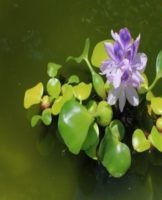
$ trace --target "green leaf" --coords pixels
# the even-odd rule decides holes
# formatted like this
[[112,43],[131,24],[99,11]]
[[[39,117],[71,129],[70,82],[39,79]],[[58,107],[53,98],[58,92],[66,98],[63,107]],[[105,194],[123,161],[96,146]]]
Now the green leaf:
[[131,156],[130,151],[127,145],[118,141],[116,137],[112,135],[110,128],[107,128],[106,132],[100,144],[99,151],[99,157],[103,165],[107,170],[113,177],[120,177],[124,175],[130,166],[131,162]]
[[97,111],[96,113],[97,117],[97,121],[99,125],[103,126],[107,126],[111,121],[113,116],[113,112],[111,107],[106,101],[103,101],[99,102],[99,103],[97,107]]
[[39,115],[34,115],[31,120],[31,126],[34,127],[36,126],[41,119],[41,116]]
[[154,125],[151,131],[151,133],[148,138],[149,139],[153,146],[161,152],[162,152],[162,134],[158,132],[158,131]]
[[145,135],[143,131],[140,129],[136,129],[133,134],[132,139],[132,143],[134,150],[136,150],[138,152],[143,152],[149,149],[150,149],[151,145],[150,147],[150,143],[149,140],[147,140]]
[[119,139],[117,140],[121,140],[120,141],[124,138],[125,134],[125,128],[121,121],[117,120],[113,120],[110,124],[109,126],[113,135]]
[[73,96],[73,87],[71,85],[65,84],[62,86],[62,90],[63,96],[59,96],[54,102],[53,106],[52,107],[52,114],[54,115],[58,115],[60,112],[62,107],[66,101],[70,100]]
[[70,76],[68,80],[68,84],[79,83],[79,81],[80,81],[78,76],[77,75],[73,75],[71,76]]
[[43,85],[41,82],[39,83],[35,86],[34,87],[27,90],[26,90],[24,98],[24,105],[25,109],[27,109],[31,107],[31,106],[35,104],[39,104],[41,102],[41,98],[43,94],[44,88],[43,90]]
[[92,123],[94,119],[93,118],[88,112],[85,108],[85,107],[78,103],[76,100],[72,99],[72,100],[67,101],[63,106],[59,115],[58,124],[59,132],[68,148],[72,153],[77,154],[79,153],[87,137],[88,132],[89,128]]
[[82,82],[77,85],[73,87],[74,95],[76,98],[80,100],[80,101],[85,100],[89,97],[92,89],[92,84],[90,83],[91,84],[87,84],[83,82]]
[[89,58],[88,57],[90,46],[90,41],[88,37],[85,42],[85,44],[82,54],[78,57],[69,56],[66,61],[67,62],[71,60],[73,60],[78,63],[80,63],[84,60]]
[[47,125],[47,126],[51,124],[52,120],[51,111],[51,109],[45,109],[42,113],[42,117],[41,118],[44,124]]
[[55,78],[52,78],[48,81],[47,86],[47,91],[48,93],[51,97],[56,98],[58,97],[61,91],[61,84],[59,80]]
[[91,72],[92,76],[92,80],[93,86],[98,96],[99,96],[103,99],[107,98],[106,97],[105,84],[103,79],[100,75],[93,71]]
[[156,62],[156,75],[157,79],[161,78],[162,76],[162,51],[160,51],[157,57]]
[[53,77],[52,78],[56,76],[57,76],[58,71],[62,66],[58,64],[54,63],[50,63],[52,62],[48,63],[47,70],[47,75],[48,73],[49,77]]
[[64,84],[62,87],[62,93],[65,99],[66,97],[67,100],[72,98],[73,96],[73,87],[72,86],[68,84]]
[[86,106],[86,107],[88,111],[91,115],[96,115],[97,109],[97,105],[96,101],[92,100],[90,100]]
[[110,42],[113,43],[113,40],[105,40],[103,41],[102,41],[98,43],[97,44],[94,49],[92,55],[91,60],[92,64],[96,67],[101,67],[99,66],[103,63],[102,62],[109,59],[108,53],[106,52],[105,45],[106,42]]
[[94,146],[95,144],[99,142],[99,128],[97,124],[95,123],[91,125],[88,132],[87,137],[82,147],[83,150],[87,150]]
[[152,98],[151,99],[151,108],[156,115],[162,115],[162,98],[160,97],[154,97]]

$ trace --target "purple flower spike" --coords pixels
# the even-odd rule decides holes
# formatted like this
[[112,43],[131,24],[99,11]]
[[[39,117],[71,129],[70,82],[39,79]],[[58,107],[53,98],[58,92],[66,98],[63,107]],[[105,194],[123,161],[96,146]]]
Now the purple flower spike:
[[114,40],[113,44],[109,42],[105,43],[105,48],[110,58],[110,59],[104,61],[101,66],[101,70],[102,74],[106,75],[107,81],[108,83],[112,85],[112,89],[109,92],[107,100],[110,105],[112,105],[116,104],[117,100],[119,100],[119,106],[121,113],[123,110],[127,99],[129,103],[133,106],[137,106],[139,103],[139,98],[137,92],[137,90],[143,82],[144,81],[142,76],[141,73],[143,73],[145,69],[147,61],[147,56],[143,53],[138,53],[137,54],[140,41],[140,35],[137,37],[135,41],[133,40],[129,31],[127,28],[124,28],[119,31],[119,34],[112,31],[111,30],[111,34]]

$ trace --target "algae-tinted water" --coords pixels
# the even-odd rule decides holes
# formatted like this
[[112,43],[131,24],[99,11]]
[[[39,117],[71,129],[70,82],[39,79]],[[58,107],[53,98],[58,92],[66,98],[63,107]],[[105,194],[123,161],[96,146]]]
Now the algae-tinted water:
[[[68,55],[79,55],[83,47],[86,38],[90,36],[91,42],[91,48],[99,41],[110,37],[110,30],[113,29],[117,31],[122,27],[128,27],[131,31],[134,38],[139,32],[142,36],[140,50],[148,55],[149,59],[147,69],[147,73],[152,81],[155,73],[155,61],[158,51],[162,49],[162,14],[161,10],[162,4],[161,0],[146,0],[142,1],[138,0],[133,1],[129,0],[59,0],[34,1],[30,0],[0,0],[0,88],[1,92],[0,101],[1,108],[0,115],[0,200],[120,200],[132,200],[136,199],[141,200],[160,200],[162,193],[161,189],[162,181],[161,167],[159,161],[155,167],[146,163],[144,155],[137,156],[135,168],[129,171],[127,175],[120,179],[115,179],[108,177],[102,169],[94,163],[86,159],[83,154],[78,157],[71,155],[52,133],[54,133],[54,129],[47,129],[41,126],[33,129],[30,126],[29,120],[31,113],[27,112],[23,109],[23,99],[24,91],[41,80],[45,82],[47,78],[46,73],[46,66],[49,61],[54,61],[58,63],[64,63],[65,59]],[[160,89],[161,81],[154,92],[160,93]],[[69,73],[68,69],[65,69],[64,74]]]

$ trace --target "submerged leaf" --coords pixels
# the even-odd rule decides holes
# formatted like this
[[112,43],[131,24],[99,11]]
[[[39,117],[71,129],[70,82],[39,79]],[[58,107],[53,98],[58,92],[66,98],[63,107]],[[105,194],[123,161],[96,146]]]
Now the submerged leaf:
[[92,123],[94,119],[92,117],[84,107],[75,100],[73,99],[71,100],[70,100],[64,104],[59,115],[58,124],[59,132],[68,148],[72,153],[77,154],[79,153],[87,137],[88,132],[89,128]]
[[62,66],[58,64],[54,63],[50,63],[52,62],[48,63],[47,70],[47,74],[52,78],[56,76],[58,72],[58,71]]
[[34,87],[27,90],[26,90],[24,98],[24,107],[27,109],[31,107],[31,106],[35,104],[39,104],[41,102],[41,98],[43,94],[43,89],[44,91],[43,86],[43,85],[41,82],[39,83],[35,86]]
[[34,127],[36,126],[41,119],[41,116],[39,115],[34,115],[31,120],[31,126]]
[[150,149],[151,145],[150,147],[150,143],[149,140],[147,140],[145,135],[143,131],[140,129],[136,129],[133,134],[132,139],[132,144],[134,149],[138,152],[143,152],[149,149]]
[[109,58],[105,48],[105,42],[111,42],[112,44],[113,40],[105,40],[103,41],[102,41],[96,44],[96,45],[93,51],[91,59],[92,64],[96,67],[100,67],[103,61],[108,60]]

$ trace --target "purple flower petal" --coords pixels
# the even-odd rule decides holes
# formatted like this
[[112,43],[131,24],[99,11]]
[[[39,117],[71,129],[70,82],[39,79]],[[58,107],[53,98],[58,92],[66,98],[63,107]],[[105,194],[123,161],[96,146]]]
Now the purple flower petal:
[[129,86],[125,88],[126,97],[129,103],[133,106],[137,106],[139,103],[139,99],[138,95],[136,91],[133,87]]
[[120,93],[120,88],[116,88],[118,89],[113,89],[109,91],[108,97],[107,100],[110,105],[114,105],[119,97]]
[[120,86],[121,82],[122,78],[121,80],[122,73],[120,69],[117,69],[116,74],[116,75],[113,80],[113,84],[114,88],[118,88]]
[[145,69],[147,62],[147,58],[146,54],[142,53],[137,53],[133,61],[132,66],[133,68],[137,68],[135,69],[141,72],[143,72]]
[[126,101],[125,93],[124,89],[121,89],[119,99],[119,108],[121,112],[123,111]]
[[131,35],[128,29],[126,28],[122,29],[120,29],[119,34],[121,42],[123,47],[125,47],[130,43],[131,39]]
[[105,44],[105,48],[110,58],[114,60],[116,59],[114,53],[114,45],[111,43],[106,42]]

